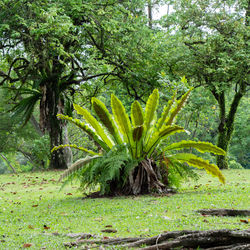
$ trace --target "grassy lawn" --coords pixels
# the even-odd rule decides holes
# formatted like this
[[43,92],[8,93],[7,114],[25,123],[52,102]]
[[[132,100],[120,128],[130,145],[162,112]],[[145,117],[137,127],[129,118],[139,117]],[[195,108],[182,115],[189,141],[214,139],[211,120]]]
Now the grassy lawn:
[[[248,218],[238,217],[204,217],[194,211],[198,209],[219,208],[249,209],[250,205],[249,195],[250,191],[250,170],[228,170],[223,172],[227,181],[226,185],[220,184],[216,179],[200,171],[201,178],[197,183],[189,182],[184,185],[177,195],[160,197],[148,196],[90,199],[82,199],[83,195],[77,190],[78,186],[67,186],[59,193],[60,185],[56,182],[60,173],[56,172],[31,173],[21,174],[17,177],[12,175],[0,175],[0,249],[21,249],[25,243],[32,243],[31,249],[64,249],[63,242],[73,241],[64,235],[71,232],[92,233],[104,236],[133,236],[144,235],[153,236],[165,231],[181,230],[186,229],[200,230],[228,228],[233,229],[246,229],[250,226],[240,221],[241,219],[248,220]],[[110,234],[100,232],[107,225],[112,225],[118,232]]]

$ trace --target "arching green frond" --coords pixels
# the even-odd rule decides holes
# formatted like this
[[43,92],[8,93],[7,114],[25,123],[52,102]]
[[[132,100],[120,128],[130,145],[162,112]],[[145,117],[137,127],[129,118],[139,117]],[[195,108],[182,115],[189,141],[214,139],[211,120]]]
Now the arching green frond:
[[158,121],[156,127],[157,130],[161,128],[166,120],[168,115],[169,115],[169,112],[174,102],[176,96],[176,92],[175,92],[171,99],[171,100],[168,101],[168,105],[164,107],[164,109],[161,116]]
[[118,144],[122,144],[123,143],[117,128],[117,126],[114,121],[112,116],[109,112],[104,103],[97,99],[98,98],[93,97],[92,100],[92,105],[94,110],[96,114],[99,118],[102,123],[107,129],[114,138],[115,140]]
[[204,153],[205,152],[210,152],[214,154],[221,155],[225,155],[226,153],[225,151],[209,142],[205,142],[197,141],[199,142],[191,141],[181,141],[177,143],[174,143],[164,148],[163,151],[172,150],[178,150],[184,148],[191,148],[191,147],[196,149],[200,152]]
[[164,126],[160,131],[156,131],[149,140],[144,150],[146,152],[150,155],[153,151],[154,149],[162,139],[164,139],[168,136],[172,135],[176,133],[185,132],[185,129],[182,127],[175,125],[173,126]]
[[135,127],[143,125],[144,121],[143,112],[142,108],[139,102],[137,101],[135,101],[131,106],[131,115],[132,125]]
[[188,165],[199,168],[200,169],[204,168],[207,172],[213,176],[218,177],[221,182],[224,183],[225,183],[225,178],[222,173],[216,165],[209,163],[209,161],[203,159],[192,154],[184,153],[180,153],[169,157],[170,161],[172,158],[181,162],[186,162]]
[[155,116],[155,112],[157,108],[159,100],[159,93],[157,89],[155,89],[151,95],[149,97],[146,104],[145,111],[145,118],[144,123],[146,132],[150,127],[151,123]]
[[65,115],[59,114],[56,116],[61,119],[66,120],[74,124],[80,128],[85,132],[98,144],[106,151],[109,151],[110,149],[106,144],[106,143],[101,140],[95,131],[83,122],[82,122],[78,119],[74,119],[71,117]]
[[93,156],[91,157],[85,157],[87,158],[80,159],[71,165],[67,170],[63,172],[58,181],[60,182],[61,181],[66,177],[75,172],[93,160],[100,157],[101,156]]
[[26,93],[31,95],[27,97],[22,99],[13,109],[13,111],[14,111],[12,116],[20,116],[22,119],[23,126],[25,126],[29,120],[34,110],[36,103],[40,100],[41,96],[40,92],[34,91],[29,89],[25,91],[22,91],[22,93]]
[[115,120],[118,125],[120,129],[120,130],[124,136],[126,141],[127,142],[131,143],[131,124],[128,116],[123,105],[119,99],[113,94],[111,96],[111,104],[112,110]]
[[107,145],[110,148],[112,148],[114,144],[107,136],[106,133],[102,127],[99,123],[95,118],[95,117],[91,115],[89,111],[83,108],[76,104],[74,104],[74,109],[76,110],[78,114],[82,115],[85,120],[94,128],[96,132],[102,139]]
[[51,151],[52,152],[59,149],[67,147],[73,148],[83,151],[92,155],[97,155],[101,156],[102,154],[97,153],[91,150],[85,149],[87,148],[80,147],[74,144],[65,144],[63,145],[59,145],[54,147]]
[[175,118],[182,108],[184,107],[185,103],[187,100],[189,96],[191,91],[192,91],[192,87],[190,90],[183,95],[179,101],[177,101],[177,106],[171,110],[170,116],[169,117],[166,121],[165,124],[167,125],[171,125],[173,122]]

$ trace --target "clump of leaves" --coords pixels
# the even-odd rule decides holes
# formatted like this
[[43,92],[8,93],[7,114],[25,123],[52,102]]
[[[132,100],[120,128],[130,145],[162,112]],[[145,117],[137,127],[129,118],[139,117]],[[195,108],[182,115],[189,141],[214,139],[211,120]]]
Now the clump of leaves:
[[190,94],[191,90],[186,93],[177,101],[175,94],[165,106],[159,120],[156,112],[159,101],[159,93],[156,88],[148,99],[144,111],[138,101],[134,102],[131,107],[131,115],[130,120],[122,103],[115,95],[111,95],[111,106],[113,115],[109,112],[104,103],[96,98],[92,98],[92,106],[95,113],[96,117],[91,114],[88,110],[74,104],[75,111],[83,117],[84,121],[60,114],[57,117],[71,122],[82,129],[86,133],[102,148],[102,152],[95,152],[91,150],[73,145],[61,145],[54,148],[54,150],[68,146],[84,151],[93,156],[84,159],[80,159],[61,175],[61,180],[76,171],[80,169],[82,185],[99,184],[103,193],[113,193],[117,191],[128,194],[148,193],[154,191],[163,192],[169,183],[166,175],[164,176],[164,169],[175,168],[183,168],[187,164],[192,167],[203,168],[210,174],[219,178],[223,184],[225,179],[217,166],[193,154],[177,152],[185,148],[194,148],[203,153],[210,152],[214,154],[222,155],[226,154],[223,150],[212,144],[207,142],[183,141],[169,144],[161,149],[160,144],[170,136],[176,133],[187,132],[184,128],[174,124],[176,117],[185,104]]

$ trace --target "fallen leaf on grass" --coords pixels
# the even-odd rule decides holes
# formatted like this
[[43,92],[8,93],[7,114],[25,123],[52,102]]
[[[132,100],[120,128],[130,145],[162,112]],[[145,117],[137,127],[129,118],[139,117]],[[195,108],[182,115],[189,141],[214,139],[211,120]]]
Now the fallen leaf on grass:
[[28,225],[29,230],[30,229],[34,229],[35,228],[31,225]]
[[31,206],[33,207],[38,207],[38,205],[36,204],[34,205]]
[[65,195],[72,195],[72,193],[68,193]]
[[25,243],[23,246],[23,248],[28,248],[32,246],[32,244],[30,243]]
[[240,222],[247,224],[249,223],[249,219],[247,220],[242,220],[241,218]]
[[116,233],[118,231],[114,229],[103,229],[105,230],[101,230],[101,232],[112,233]]

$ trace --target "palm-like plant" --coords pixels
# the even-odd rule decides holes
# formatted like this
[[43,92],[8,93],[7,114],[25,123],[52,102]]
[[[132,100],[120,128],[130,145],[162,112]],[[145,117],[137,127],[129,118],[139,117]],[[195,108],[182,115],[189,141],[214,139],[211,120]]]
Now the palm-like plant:
[[[170,144],[164,147],[160,147],[160,143],[170,136],[176,133],[187,132],[184,128],[174,124],[175,118],[184,105],[190,94],[191,90],[186,93],[177,101],[174,94],[172,98],[164,108],[159,120],[157,117],[156,112],[159,100],[159,93],[156,88],[148,99],[144,112],[138,101],[134,102],[131,107],[131,121],[124,107],[120,100],[114,95],[111,96],[111,105],[113,116],[108,110],[104,104],[96,98],[92,98],[92,106],[99,121],[87,110],[75,104],[74,107],[77,113],[83,117],[84,122],[58,113],[58,117],[73,123],[85,132],[103,149],[102,153],[98,153],[75,145],[61,145],[54,148],[53,150],[68,146],[82,150],[93,156],[78,161],[62,174],[60,180],[79,169],[90,169],[90,172],[82,171],[85,175],[91,172],[91,166],[97,166],[90,163],[100,159],[100,163],[106,153],[111,151],[119,145],[125,145],[127,151],[128,159],[124,160],[124,164],[119,164],[119,174],[127,173],[126,166],[130,165],[130,170],[125,180],[124,185],[120,185],[120,180],[115,174],[105,180],[107,185],[111,185],[108,192],[114,192],[118,191],[123,193],[132,194],[148,193],[153,191],[160,192],[164,192],[167,182],[162,178],[160,169],[163,163],[168,167],[173,167],[185,163],[191,166],[199,168],[203,168],[210,174],[218,177],[223,184],[225,180],[218,167],[201,158],[189,153],[176,153],[176,150],[187,148],[194,148],[201,152],[209,152],[220,155],[224,155],[226,153],[221,149],[208,142],[183,141]],[[131,164],[127,163],[132,160],[138,162],[131,169]],[[91,182],[90,178],[87,182]]]

